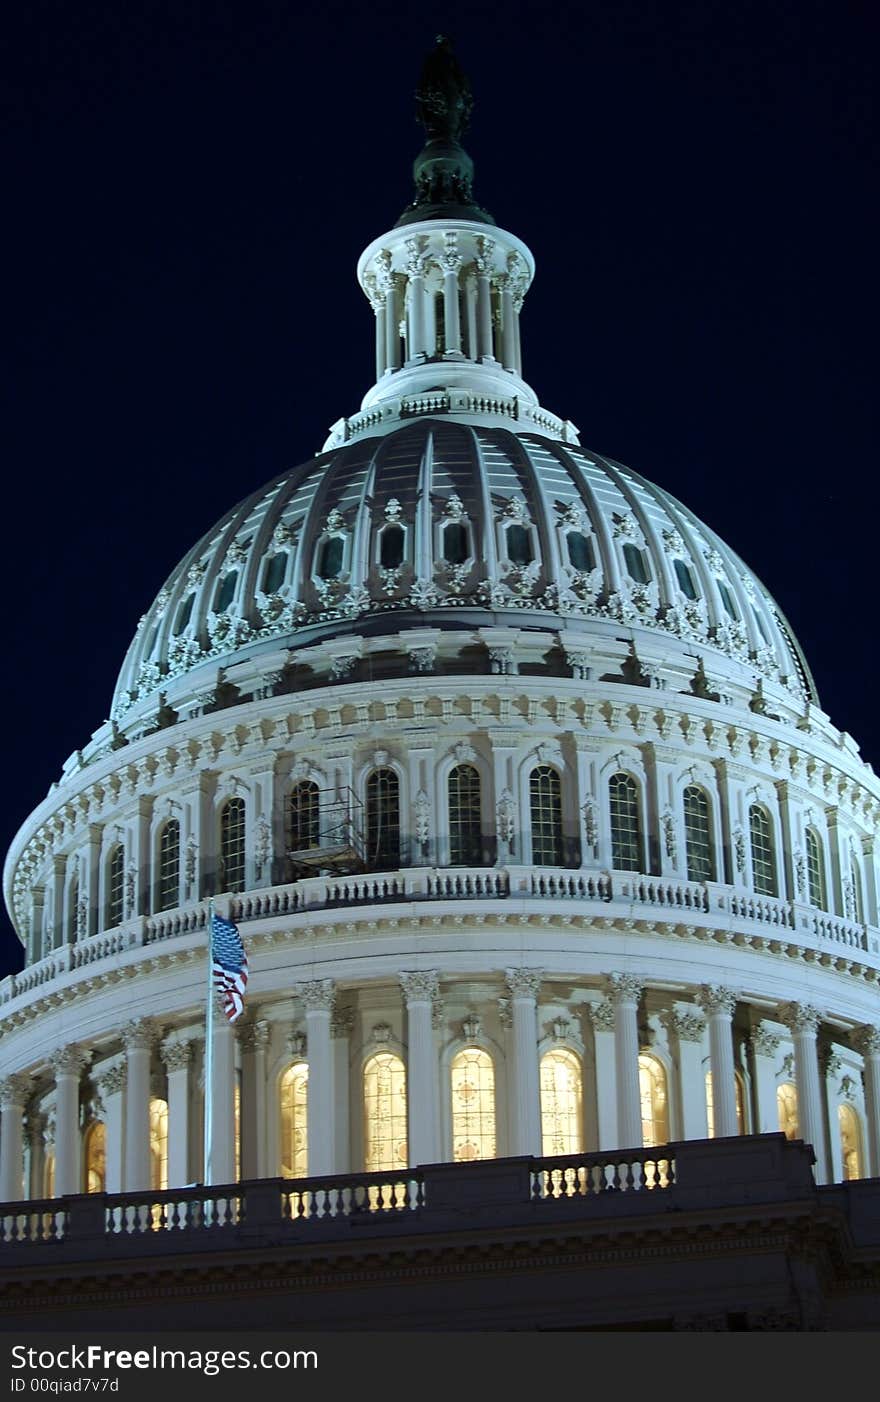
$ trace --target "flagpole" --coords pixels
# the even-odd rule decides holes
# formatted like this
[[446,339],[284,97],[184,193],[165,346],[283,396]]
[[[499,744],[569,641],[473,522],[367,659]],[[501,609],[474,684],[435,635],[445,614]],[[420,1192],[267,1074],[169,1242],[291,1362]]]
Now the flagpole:
[[213,1112],[214,1006],[215,1000],[213,978],[213,935],[214,901],[213,896],[209,901],[208,937],[207,950],[207,995],[204,1073],[205,1084],[204,1093],[204,1164],[203,1181],[206,1186],[212,1185]]

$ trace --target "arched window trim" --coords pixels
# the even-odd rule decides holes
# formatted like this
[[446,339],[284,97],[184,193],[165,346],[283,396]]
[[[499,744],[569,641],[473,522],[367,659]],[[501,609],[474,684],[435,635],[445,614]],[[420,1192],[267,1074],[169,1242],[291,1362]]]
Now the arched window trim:
[[[349,578],[353,545],[351,532],[348,528],[342,526],[323,531],[316,541],[313,547],[310,576],[316,587],[324,586],[329,583],[345,583]],[[325,545],[330,541],[337,539],[342,540],[342,555],[339,573],[326,580],[320,572]]]
[[[543,557],[540,545],[540,538],[537,525],[527,513],[520,519],[503,513],[500,517],[496,516],[495,525],[496,546],[499,564],[509,569],[539,570],[542,565]],[[511,560],[508,548],[508,526],[519,526],[527,533],[532,559],[524,565]]]
[[[549,758],[531,762],[526,769],[525,782],[526,812],[528,816],[528,861],[535,865],[554,867],[561,867],[565,866],[566,788],[564,770],[562,764]],[[534,811],[532,801],[532,777],[540,769],[548,770],[555,774],[558,782],[558,828],[555,860],[548,861],[543,854],[536,855]]]
[[[507,1064],[503,1046],[481,1026],[475,1036],[466,1039],[462,1034],[453,1037],[442,1047],[439,1059],[442,1091],[440,1099],[441,1134],[446,1160],[451,1162],[452,1146],[452,1120],[451,1075],[452,1063],[459,1052],[469,1047],[475,1047],[486,1052],[492,1059],[495,1077],[496,1156],[501,1158],[506,1151],[508,1130],[508,1083]],[[573,1045],[572,1049],[583,1057],[584,1052]]]
[[[164,817],[156,824],[152,846],[154,879],[152,883],[153,887],[153,911],[157,912],[172,909],[179,904],[180,896],[181,844],[182,827],[179,819],[172,814]],[[173,825],[177,827],[177,845],[176,878],[174,885],[173,898],[166,903],[163,896],[163,844],[165,835]]]
[[[608,839],[608,864],[613,869],[647,872],[646,848],[645,797],[646,790],[644,779],[627,766],[625,762],[603,772],[602,781],[603,804],[606,818]],[[637,863],[635,867],[615,868],[614,863],[614,839],[611,806],[611,780],[620,774],[635,784],[637,829],[636,835]]]
[[[241,793],[224,793],[218,796],[216,808],[216,842],[218,880],[225,890],[245,889],[248,878],[247,845],[250,826],[248,801]],[[237,888],[230,884],[230,878],[236,880],[227,870],[227,863],[224,856],[224,845],[223,836],[224,814],[232,803],[241,803],[243,807],[243,816],[241,840],[241,886]]]
[[[445,780],[441,791],[444,797],[446,822],[442,825],[446,847],[446,860],[450,866],[472,867],[482,865],[484,861],[488,836],[486,821],[486,779],[483,769],[475,760],[456,760],[446,767]],[[476,835],[476,849],[467,860],[460,860],[461,853],[456,852],[453,840],[453,808],[451,787],[453,775],[464,769],[473,770],[477,777],[477,806],[479,831]]]
[[[828,899],[827,864],[825,846],[822,836],[814,825],[808,823],[804,832],[804,853],[807,901],[813,908],[828,911]],[[809,844],[811,837],[814,843],[817,859],[817,868],[816,879],[819,893],[814,892],[814,885],[811,869]],[[819,898],[815,899],[817,893]]]
[[[410,562],[412,533],[409,524],[401,519],[383,521],[374,531],[373,552],[373,563],[380,568],[392,569],[401,568]],[[401,532],[403,539],[402,543],[401,558],[397,565],[382,566],[382,556],[383,538],[392,531]]]
[[[264,597],[270,597],[279,593],[284,590],[287,583],[290,571],[292,551],[284,546],[278,546],[265,556],[260,572],[259,587],[255,592]],[[283,562],[280,572],[280,577],[276,583],[270,579],[270,574],[277,572],[274,562],[280,558]]]
[[[780,844],[775,815],[769,805],[759,799],[749,804],[748,815],[748,846],[752,888],[756,894],[765,896],[772,899],[780,898],[783,891],[782,874],[779,860]],[[760,814],[766,819],[769,845],[769,864],[771,873],[770,890],[765,889],[766,875],[760,872],[760,886],[755,870],[754,814]]]
[[[284,799],[285,828],[285,844],[289,853],[294,856],[297,851],[306,851],[315,846],[319,845],[321,821],[321,785],[318,778],[311,775],[298,777],[291,782]],[[313,827],[314,843],[294,847],[293,816],[293,806],[294,796],[298,790],[303,790],[307,785],[314,800],[313,813],[309,826]]]
[[[717,805],[713,791],[698,777],[688,777],[680,790],[680,798],[684,844],[684,866],[689,880],[709,881],[713,882],[719,880],[718,845]],[[698,791],[706,801],[706,823],[709,853],[708,857],[709,875],[691,876],[691,862],[688,850],[688,827],[686,803],[686,795],[690,789]]]
[[[404,1172],[408,1165],[409,1151],[410,1093],[411,1089],[407,1057],[394,1038],[390,1038],[385,1042],[373,1041],[363,1048],[364,1053],[360,1062],[358,1097],[360,1112],[361,1161],[364,1172],[395,1174]],[[371,1061],[381,1056],[390,1056],[399,1061],[403,1069],[405,1092],[405,1108],[403,1114],[403,1129],[407,1144],[407,1154],[404,1162],[386,1167],[367,1168],[368,1144],[368,1118],[366,1100],[366,1076]]]
[[[120,840],[112,844],[105,859],[104,869],[105,875],[105,896],[104,900],[105,928],[110,929],[123,922],[125,918],[125,889],[126,855],[124,841]],[[118,886],[118,903],[115,899],[117,884],[114,878],[114,864],[117,858],[121,859]]]
[[389,756],[381,765],[373,760],[362,770],[358,791],[362,797],[364,821],[364,841],[368,864],[372,859],[370,851],[369,818],[369,782],[372,775],[381,770],[390,770],[397,777],[398,811],[398,855],[391,866],[376,869],[397,870],[407,859],[409,834],[405,826],[405,816],[409,811],[409,797],[405,781],[405,776],[400,765]]

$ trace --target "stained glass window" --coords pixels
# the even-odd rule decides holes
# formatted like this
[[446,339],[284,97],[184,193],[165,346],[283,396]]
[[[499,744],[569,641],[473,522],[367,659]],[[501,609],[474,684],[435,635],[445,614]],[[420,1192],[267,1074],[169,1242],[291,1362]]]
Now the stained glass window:
[[632,580],[639,584],[648,584],[650,577],[643,552],[635,544],[628,543],[623,546],[623,554],[627,570]]
[[680,559],[675,559],[673,563],[676,577],[679,586],[685,597],[692,601],[697,599],[697,593],[691,572],[686,563]]
[[668,1105],[666,1071],[661,1062],[654,1056],[644,1053],[638,1057],[643,1146],[647,1149],[668,1143]]
[[238,575],[237,571],[231,571],[224,576],[218,588],[215,605],[215,613],[222,614],[229,608],[235,593]]
[[320,547],[318,574],[320,578],[327,580],[335,579],[341,574],[343,565],[345,541],[341,536],[334,536],[325,540]]
[[166,1189],[168,1185],[168,1106],[166,1100],[159,1098],[151,1098],[149,1109],[150,1172],[150,1188],[155,1191]]
[[388,525],[382,531],[380,537],[380,565],[386,569],[394,569],[400,566],[404,557],[405,534],[403,528],[397,525]]
[[468,529],[463,523],[452,522],[445,525],[443,529],[442,539],[443,543],[442,548],[443,557],[446,562],[452,564],[464,564],[469,557],[470,551]]
[[280,1140],[280,1175],[286,1178],[298,1178],[308,1176],[308,1131],[307,1124],[308,1102],[308,1065],[304,1062],[297,1062],[288,1067],[281,1077],[280,1090],[281,1133]]
[[267,594],[272,594],[278,591],[283,584],[286,571],[287,559],[287,552],[282,551],[274,554],[268,558],[264,569],[263,592]]
[[364,1107],[364,1165],[366,1173],[406,1168],[408,1158],[406,1076],[404,1062],[396,1055],[388,1051],[372,1055],[364,1066],[363,1079]]
[[580,1060],[573,1051],[565,1048],[554,1048],[543,1055],[540,1065],[540,1088],[542,1127],[542,1153],[547,1156],[566,1155],[580,1152],[583,1147],[582,1112],[582,1075]]
[[569,531],[566,536],[569,559],[572,568],[582,573],[587,573],[596,568],[592,541],[580,531]]
[[531,533],[526,527],[518,524],[511,524],[506,529],[506,539],[507,555],[510,562],[516,565],[523,566],[530,564],[534,558]]
[[495,1079],[492,1059],[487,1052],[477,1047],[468,1047],[458,1052],[451,1064],[452,1127],[452,1151],[454,1162],[464,1162],[494,1158],[496,1154]]

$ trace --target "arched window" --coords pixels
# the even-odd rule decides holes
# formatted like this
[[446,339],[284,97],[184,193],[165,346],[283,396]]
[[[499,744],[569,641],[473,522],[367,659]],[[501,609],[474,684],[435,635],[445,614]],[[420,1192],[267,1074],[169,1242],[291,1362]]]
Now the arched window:
[[406,1072],[403,1061],[394,1053],[383,1052],[372,1055],[364,1066],[363,1076],[364,1116],[364,1167],[366,1172],[404,1169],[408,1162]]
[[400,816],[399,783],[396,773],[392,769],[383,767],[372,771],[367,780],[366,793],[367,861],[374,867],[380,869],[394,869],[400,865]]
[[120,924],[124,916],[125,857],[123,846],[120,842],[112,849],[108,859],[107,878],[107,928]]
[[452,1132],[452,1155],[455,1162],[464,1162],[495,1158],[496,1152],[495,1080],[493,1060],[486,1051],[474,1046],[458,1051],[451,1064]]
[[333,536],[324,540],[320,547],[317,573],[320,578],[326,580],[337,579],[342,572],[344,556],[345,540],[340,536]]
[[687,870],[688,879],[698,881],[714,881],[714,865],[709,803],[706,793],[699,786],[691,785],[685,788],[683,798]]
[[71,943],[76,942],[78,931],[79,880],[75,875],[68,887],[67,932],[67,940]]
[[618,771],[609,778],[609,805],[612,857],[612,867],[619,870],[641,870],[641,836],[638,787],[635,780],[629,775]]
[[232,570],[224,576],[218,587],[214,611],[218,615],[226,612],[234,597],[238,576],[237,571]]
[[300,1060],[286,1069],[280,1080],[280,1176],[287,1178],[300,1178],[308,1175],[308,1127],[307,1116],[308,1094],[308,1064]]
[[481,813],[481,788],[479,772],[475,766],[462,763],[451,770],[448,781],[448,799],[450,838],[450,864],[454,866],[479,864],[482,856]]
[[442,533],[442,554],[445,561],[451,564],[464,564],[470,556],[470,549],[468,528],[465,524],[458,522],[450,522],[444,525]]
[[574,1052],[565,1048],[555,1048],[545,1053],[540,1062],[540,1088],[542,1131],[542,1153],[547,1156],[565,1155],[579,1153],[583,1148],[582,1075],[580,1060]]
[[569,531],[566,535],[566,541],[571,567],[581,573],[591,572],[596,566],[594,551],[591,540],[580,531]]
[[673,564],[676,577],[679,587],[686,598],[692,601],[696,600],[697,593],[691,572],[686,563],[681,559],[675,559]]
[[94,1121],[88,1128],[85,1138],[85,1192],[90,1193],[97,1193],[106,1191],[106,1133],[105,1124],[101,1121]]
[[245,801],[237,796],[228,800],[222,808],[220,822],[221,883],[224,890],[235,892],[243,890],[245,877]]
[[537,865],[561,866],[563,861],[562,817],[561,800],[561,779],[558,771],[549,765],[538,765],[531,771],[529,783],[530,797],[530,819],[532,843],[532,862]]
[[638,1057],[643,1146],[647,1149],[668,1143],[668,1102],[666,1073],[663,1064],[652,1054],[642,1053]]
[[841,1102],[838,1106],[838,1120],[841,1148],[843,1181],[849,1181],[862,1178],[862,1162],[861,1129],[857,1112],[849,1105]]
[[304,780],[296,783],[291,790],[289,806],[290,834],[290,850],[294,852],[313,849],[319,846],[319,787],[314,781]]
[[178,636],[182,633],[189,623],[191,618],[195,599],[195,592],[189,594],[180,607],[174,629],[174,635]]
[[727,586],[723,581],[716,579],[716,584],[725,610],[730,618],[734,621],[738,621],[738,614],[731,594]]
[[531,534],[529,529],[519,524],[511,524],[506,527],[506,544],[507,556],[512,565],[525,566],[531,563],[534,557]]
[[820,841],[816,833],[808,827],[805,834],[806,859],[808,894],[810,904],[817,908],[826,909],[826,892],[824,862]]
[[631,579],[636,583],[644,585],[650,582],[650,576],[644,554],[634,543],[626,543],[623,547],[623,554],[626,567]]
[[773,847],[771,823],[768,813],[759,805],[752,805],[749,810],[750,839],[754,888],[757,893],[772,896],[777,896],[777,883]]
[[151,1098],[149,1108],[150,1172],[150,1188],[156,1192],[168,1188],[168,1106],[166,1100],[159,1098]]
[[391,524],[383,528],[380,535],[379,548],[379,562],[381,567],[385,569],[396,569],[402,564],[404,557],[405,533],[401,525]]
[[778,1121],[780,1130],[789,1141],[799,1138],[799,1120],[796,1088],[794,1084],[787,1082],[779,1085],[776,1092]]
[[282,551],[274,554],[267,559],[264,569],[263,584],[263,593],[272,594],[279,590],[284,581],[287,562],[287,553]]
[[167,910],[177,905],[179,900],[180,852],[180,825],[178,819],[171,819],[162,828],[159,839],[158,904],[157,909],[161,911]]
[[[735,1107],[737,1127],[737,1133],[741,1135],[745,1134],[745,1107],[742,1077],[739,1072],[734,1072]],[[711,1070],[707,1070],[705,1077],[705,1091],[708,1129],[708,1137],[714,1137],[714,1100],[712,1076]]]

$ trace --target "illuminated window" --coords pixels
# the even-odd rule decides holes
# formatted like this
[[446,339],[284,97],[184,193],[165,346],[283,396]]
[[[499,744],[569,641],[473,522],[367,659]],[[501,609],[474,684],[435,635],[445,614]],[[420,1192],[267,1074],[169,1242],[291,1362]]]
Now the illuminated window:
[[612,867],[619,870],[639,870],[641,866],[641,840],[638,787],[634,779],[625,773],[615,773],[609,780],[609,802],[612,856]]
[[366,795],[367,858],[371,865],[380,869],[394,869],[400,865],[400,818],[399,785],[396,773],[388,768],[380,768],[371,772],[367,780]]
[[451,1065],[452,1129],[453,1161],[462,1162],[494,1158],[496,1153],[495,1086],[494,1068],[492,1060],[488,1053],[478,1047],[467,1047],[456,1054]]
[[316,848],[319,844],[319,786],[313,781],[304,780],[296,783],[291,791],[289,807],[290,837],[290,850],[295,852]]
[[448,794],[450,837],[450,864],[454,866],[479,864],[482,854],[481,817],[481,789],[479,772],[473,765],[463,764],[454,768],[450,773],[448,781]]
[[809,902],[814,906],[820,909],[826,909],[826,894],[824,864],[822,850],[818,836],[813,830],[808,828],[805,835],[807,877]]
[[706,794],[701,788],[692,785],[685,788],[683,798],[686,847],[687,875],[690,880],[707,881],[714,879],[714,867],[709,802]]
[[542,1130],[542,1151],[545,1156],[567,1155],[580,1152],[583,1147],[582,1114],[582,1073],[579,1058],[570,1049],[556,1048],[545,1053],[540,1062],[540,1087]]
[[43,1196],[47,1198],[51,1198],[55,1196],[55,1155],[54,1150],[50,1149],[45,1151],[43,1170]]
[[287,1178],[300,1178],[308,1175],[308,1143],[307,1120],[308,1090],[308,1065],[304,1062],[297,1062],[287,1068],[280,1079],[280,1110],[281,1122],[280,1145],[280,1176]]
[[364,1165],[366,1173],[406,1168],[408,1158],[407,1139],[407,1118],[406,1073],[403,1061],[393,1053],[383,1052],[371,1056],[364,1066],[363,1079],[364,1109]]
[[639,584],[647,584],[650,579],[646,561],[643,553],[635,544],[628,543],[623,546],[623,555],[627,570],[632,580]]
[[591,572],[596,566],[592,542],[582,532],[571,531],[566,534],[566,541],[570,565],[576,570],[582,573]]
[[158,910],[163,911],[178,905],[179,895],[180,847],[180,826],[178,820],[172,819],[165,824],[161,832],[159,841]]
[[241,798],[232,798],[226,802],[221,811],[220,824],[220,838],[221,876],[222,889],[232,892],[243,891],[245,876],[245,801]]
[[402,527],[393,524],[385,527],[382,531],[380,537],[380,565],[386,569],[396,569],[402,564],[404,557],[405,533]]
[[174,629],[174,635],[179,636],[185,629],[190,621],[193,609],[195,598],[195,593],[190,593],[180,607]]
[[345,541],[343,537],[333,536],[323,541],[319,553],[318,576],[326,581],[338,578],[342,571],[343,565]]
[[796,1086],[790,1082],[778,1085],[776,1093],[779,1128],[788,1140],[794,1140],[799,1138],[799,1123]]
[[90,1125],[85,1138],[85,1189],[87,1193],[97,1193],[106,1191],[106,1131],[104,1122],[96,1121]]
[[525,527],[518,524],[511,524],[506,527],[506,546],[508,559],[513,565],[526,566],[534,560],[534,554],[532,545],[531,532]]
[[697,599],[697,593],[691,572],[686,563],[680,559],[675,559],[673,563],[676,577],[679,587],[686,598],[692,601]]
[[263,586],[263,592],[267,594],[273,594],[281,588],[285,577],[287,561],[287,553],[282,551],[275,554],[268,558],[264,569]]
[[547,765],[539,765],[531,771],[529,783],[530,793],[530,815],[533,863],[538,865],[561,866],[563,859],[561,796],[561,779],[557,770]]
[[164,1099],[151,1098],[149,1109],[150,1175],[150,1186],[153,1191],[165,1190],[168,1186],[168,1105]]
[[666,1073],[661,1061],[649,1054],[640,1054],[638,1059],[643,1144],[647,1149],[668,1143],[668,1103]]
[[229,607],[234,597],[238,576],[237,571],[231,571],[224,576],[218,588],[214,612],[218,614],[224,614]]
[[838,1120],[842,1158],[843,1180],[847,1181],[862,1178],[862,1168],[861,1129],[858,1115],[850,1105],[841,1103],[838,1107]]
[[107,904],[107,928],[114,926],[122,921],[124,913],[125,858],[123,844],[117,844],[111,851],[108,861]]
[[468,529],[466,525],[456,522],[450,522],[443,527],[442,538],[442,549],[443,559],[449,564],[464,564],[470,556],[470,550]]
[[757,893],[772,896],[777,896],[777,885],[770,818],[766,811],[757,805],[751,805],[749,813],[750,838],[754,888]]
[[[745,1134],[745,1115],[743,1085],[742,1079],[739,1073],[735,1071],[734,1078],[736,1123],[737,1123],[737,1134]],[[711,1071],[707,1071],[705,1078],[705,1089],[708,1131],[708,1137],[714,1137],[714,1100],[712,1076]]]

